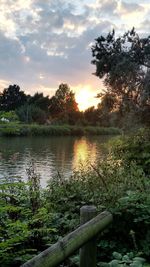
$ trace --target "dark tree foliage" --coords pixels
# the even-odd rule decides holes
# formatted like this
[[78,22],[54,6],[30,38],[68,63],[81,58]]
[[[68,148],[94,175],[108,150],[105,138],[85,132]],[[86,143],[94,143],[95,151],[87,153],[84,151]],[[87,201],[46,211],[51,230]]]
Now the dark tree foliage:
[[114,95],[112,94],[106,93],[106,94],[101,96],[101,101],[98,105],[98,109],[100,109],[106,113],[110,113],[113,109],[116,103],[117,106],[117,101]]
[[44,110],[33,104],[30,104],[26,103],[26,104],[21,106],[20,108],[16,110],[16,114],[18,115],[20,121],[26,123],[31,123],[35,122],[39,124],[43,124],[46,123],[47,117],[48,117],[46,112]]
[[9,111],[14,110],[18,108],[26,102],[27,97],[23,91],[21,91],[19,86],[14,84],[15,85],[9,85],[9,87],[3,90],[3,91],[0,95],[0,110]]
[[104,83],[107,89],[107,93],[111,93],[117,96],[120,107],[129,107],[136,110],[148,104],[150,95],[150,36],[144,38],[140,38],[136,32],[134,28],[132,30],[127,32],[121,37],[116,37],[114,30],[105,37],[103,36],[98,37],[95,41],[96,41],[92,48],[92,53],[93,57],[92,64],[96,65],[96,70],[95,75],[99,77],[104,79]]
[[30,97],[28,102],[30,102],[28,103],[34,105],[43,110],[48,112],[49,104],[50,106],[50,101],[49,96],[44,96],[43,93],[37,93],[39,92],[35,93],[32,97]]
[[75,99],[75,95],[72,91],[67,84],[62,84],[64,83],[60,84],[58,89],[55,94],[55,96],[54,96],[50,99],[50,103],[49,110],[52,116],[57,116],[61,114],[66,115],[64,114],[69,114],[69,113],[78,111],[78,104],[77,104]]
[[86,124],[92,125],[96,125],[98,122],[99,121],[97,115],[97,111],[94,106],[92,106],[88,108],[84,111],[84,116]]

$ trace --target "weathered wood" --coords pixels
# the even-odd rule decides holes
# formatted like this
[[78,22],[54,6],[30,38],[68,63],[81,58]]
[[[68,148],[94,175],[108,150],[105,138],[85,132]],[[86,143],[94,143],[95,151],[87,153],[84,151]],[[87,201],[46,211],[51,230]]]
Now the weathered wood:
[[[96,237],[94,237],[94,238],[87,242],[80,250],[80,267],[96,267]],[[85,223],[95,217],[97,212],[96,211],[96,207],[94,206],[83,206],[80,210],[80,223],[81,225]]]
[[61,263],[67,258],[74,252],[94,237],[100,232],[108,226],[112,221],[112,216],[110,212],[105,211],[98,215],[94,218],[88,222],[83,225],[82,225],[74,231],[63,238],[49,248],[39,254],[21,266],[24,267],[54,267]]

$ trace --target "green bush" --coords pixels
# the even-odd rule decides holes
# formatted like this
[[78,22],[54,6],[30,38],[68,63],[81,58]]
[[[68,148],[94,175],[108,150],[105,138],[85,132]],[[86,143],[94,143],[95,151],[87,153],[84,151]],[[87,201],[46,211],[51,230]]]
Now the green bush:
[[122,266],[126,267],[130,266],[131,267],[140,267],[144,266],[146,261],[145,259],[141,257],[135,256],[133,252],[127,253],[126,255],[122,255],[122,254],[117,252],[113,252],[112,257],[113,255],[113,259],[108,263],[102,262],[98,263],[98,266],[103,267],[122,267]]
[[22,106],[16,111],[16,112],[18,116],[20,121],[24,123],[34,123],[43,124],[45,123],[47,119],[47,115],[46,112],[37,106],[36,106],[33,104],[26,104]]
[[113,155],[116,159],[120,159],[119,158],[125,162],[125,164],[130,165],[131,162],[135,162],[138,166],[142,168],[145,173],[149,175],[150,173],[150,130],[148,129],[141,129],[135,133],[125,137],[119,138],[113,143],[113,149],[112,151]]
[[0,118],[0,123],[6,123],[2,121],[1,120],[4,119],[5,119],[9,121],[10,122],[18,122],[19,121],[19,117],[17,115],[15,111],[10,111],[6,112],[4,111],[0,111]]

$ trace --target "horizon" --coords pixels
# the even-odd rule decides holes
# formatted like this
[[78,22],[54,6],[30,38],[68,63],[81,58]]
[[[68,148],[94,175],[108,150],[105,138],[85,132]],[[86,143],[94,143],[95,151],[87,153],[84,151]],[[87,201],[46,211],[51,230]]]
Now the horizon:
[[150,3],[147,1],[135,0],[134,3],[128,0],[124,1],[118,0],[110,1],[106,0],[100,1],[96,1],[92,0],[84,1],[77,0],[76,3],[66,0],[45,1],[39,0],[18,0],[14,2],[13,0],[7,1],[0,0],[0,16],[1,20],[0,31],[0,48],[1,54],[0,65],[1,69],[0,80],[0,91],[12,84],[18,84],[25,93],[33,95],[36,92],[41,92],[45,95],[53,96],[60,83],[67,83],[76,96],[76,99],[79,104],[79,109],[84,110],[89,107],[96,105],[101,101],[95,97],[100,91],[104,87],[100,79],[92,74],[95,70],[95,66],[91,64],[92,57],[91,48],[92,43],[94,43],[94,39],[101,35],[105,35],[114,28],[118,35],[130,29],[134,26],[139,35],[148,34],[150,23],[149,17],[150,13]]

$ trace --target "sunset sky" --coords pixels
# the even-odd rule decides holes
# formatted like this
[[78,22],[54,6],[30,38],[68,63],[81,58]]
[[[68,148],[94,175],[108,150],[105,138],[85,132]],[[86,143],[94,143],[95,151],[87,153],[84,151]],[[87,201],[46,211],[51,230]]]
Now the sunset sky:
[[54,94],[60,83],[68,83],[71,88],[75,93],[81,111],[90,106],[95,105],[99,101],[94,97],[99,93],[103,86],[100,80],[92,74],[95,70],[95,66],[91,65],[92,56],[91,55],[91,45],[95,38],[104,33],[104,35],[114,28],[118,35],[134,26],[139,34],[150,35],[150,1],[148,0],[89,0],[24,0],[0,0],[0,88],[1,90],[11,84],[17,84],[27,93],[33,94],[38,91],[50,96]]

